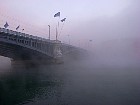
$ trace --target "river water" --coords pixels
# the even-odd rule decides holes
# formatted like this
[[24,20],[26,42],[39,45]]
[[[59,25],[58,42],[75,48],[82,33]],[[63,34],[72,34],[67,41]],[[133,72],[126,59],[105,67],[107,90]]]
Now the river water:
[[104,67],[101,65],[95,67],[95,63],[90,61],[86,62],[80,62],[75,61],[71,62],[58,65],[45,65],[37,67],[15,67],[8,69],[0,69],[0,105],[140,105],[140,69],[133,67],[118,67],[110,66]]

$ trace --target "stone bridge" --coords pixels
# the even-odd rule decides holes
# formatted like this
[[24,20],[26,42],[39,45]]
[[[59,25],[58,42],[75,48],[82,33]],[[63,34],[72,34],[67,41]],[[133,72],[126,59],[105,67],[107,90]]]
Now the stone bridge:
[[25,62],[29,62],[31,61],[35,63],[40,63],[57,62],[63,62],[63,60],[64,56],[73,55],[74,55],[75,58],[77,56],[81,53],[78,53],[83,51],[84,50],[77,47],[70,45],[62,43],[60,42],[62,41],[55,40],[51,40],[43,38],[36,36],[31,35],[19,32],[8,29],[2,28],[0,28],[0,55],[3,56],[7,57],[12,59],[13,62],[18,61]]

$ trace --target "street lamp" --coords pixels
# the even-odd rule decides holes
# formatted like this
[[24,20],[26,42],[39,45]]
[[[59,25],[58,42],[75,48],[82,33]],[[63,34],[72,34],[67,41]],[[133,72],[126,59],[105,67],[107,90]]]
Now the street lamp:
[[91,49],[92,44],[91,46],[92,40],[90,38],[88,45],[88,49],[91,50],[92,48]]
[[50,39],[50,25],[48,25],[49,29],[49,41]]
[[68,42],[70,46],[70,37],[69,36],[71,35],[68,35]]

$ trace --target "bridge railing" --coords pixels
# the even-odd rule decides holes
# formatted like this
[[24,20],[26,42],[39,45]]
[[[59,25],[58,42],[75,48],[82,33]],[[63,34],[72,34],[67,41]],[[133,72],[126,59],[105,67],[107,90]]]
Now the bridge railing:
[[27,34],[15,31],[3,28],[0,28],[0,38],[4,38],[5,40],[9,40],[11,43],[11,41],[17,44],[23,45],[24,46],[31,47],[46,54],[50,56],[53,56],[53,53],[54,43],[56,43],[55,41],[43,38],[40,37]]
[[49,41],[51,40],[40,37],[27,34],[15,31],[3,28],[0,28],[0,32],[3,33],[7,33],[13,35],[21,36],[30,38],[39,40],[44,41]]
[[[30,48],[32,48],[36,50],[46,54],[53,57],[57,55],[53,53],[56,52],[54,53],[58,53],[58,50],[60,53],[60,50],[61,50],[63,54],[68,53],[77,49],[80,49],[75,47],[74,46],[62,43],[60,42],[62,41],[55,40],[51,40],[43,38],[36,36],[31,35],[20,32],[14,31],[9,29],[1,28],[0,29],[0,38],[5,38],[3,39],[9,42],[11,42],[11,41],[15,43],[16,44],[23,45],[21,46],[26,46]],[[60,46],[60,49],[59,48]]]

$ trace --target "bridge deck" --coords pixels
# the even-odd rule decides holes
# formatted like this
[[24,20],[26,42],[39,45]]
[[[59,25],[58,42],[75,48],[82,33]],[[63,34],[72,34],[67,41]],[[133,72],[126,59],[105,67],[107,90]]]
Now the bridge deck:
[[61,41],[51,40],[47,39],[31,35],[15,31],[3,28],[0,28],[0,55],[15,59],[39,59],[54,59],[59,58],[67,54],[72,53],[70,54],[74,55],[74,53],[78,55],[80,53],[76,53],[78,52],[84,49],[77,48],[71,45],[66,44],[59,42]]
[[[19,46],[25,47],[30,49],[35,50],[39,52],[47,55],[51,57],[54,57],[53,51],[54,47],[54,43],[55,45],[57,42],[53,40],[50,40],[43,38],[31,35],[19,32],[10,30],[9,29],[1,28],[0,29],[0,40],[3,42],[16,45]],[[60,42],[58,41],[59,44]]]

